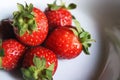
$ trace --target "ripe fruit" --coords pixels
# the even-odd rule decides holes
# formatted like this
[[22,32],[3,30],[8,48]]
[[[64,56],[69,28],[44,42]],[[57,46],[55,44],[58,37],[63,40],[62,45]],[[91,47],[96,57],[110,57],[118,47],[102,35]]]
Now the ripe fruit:
[[52,76],[55,72],[57,67],[58,62],[55,54],[50,50],[46,48],[42,47],[38,46],[40,47],[36,47],[29,49],[31,50],[28,50],[24,58],[22,71],[23,75],[26,80],[51,80]]
[[13,14],[14,17],[13,20],[14,31],[17,36],[18,39],[23,43],[30,46],[35,46],[41,44],[45,39],[47,35],[48,31],[48,23],[47,19],[45,15],[42,11],[37,8],[33,7],[33,6],[31,3],[28,7],[27,3],[25,7],[21,4],[18,4],[18,7],[19,11],[15,11]]
[[80,54],[82,50],[87,54],[89,54],[88,47],[90,47],[91,43],[89,42],[93,41],[91,38],[90,34],[82,29],[79,24],[78,21],[74,20],[73,19],[74,23],[75,21],[76,27],[77,28],[69,26],[72,28],[64,27],[59,27],[54,30],[48,37],[45,43],[45,46],[55,52],[59,58],[69,59],[74,58]]
[[17,41],[13,39],[10,39],[3,41],[3,44],[1,40],[0,42],[1,44],[0,45],[1,46],[0,49],[0,68],[2,68],[6,70],[10,70],[15,69],[18,65],[18,63],[24,53],[25,47],[26,46],[24,46],[20,43]]
[[46,44],[45,44],[47,48],[51,49],[52,50],[57,54],[59,58],[67,58],[68,59],[73,58],[79,55],[82,50],[82,45],[79,41],[79,40],[73,33],[69,28],[65,27],[59,27],[61,28],[56,28],[51,34],[46,41]]
[[64,26],[68,26],[72,24],[72,16],[70,12],[67,10],[70,10],[76,8],[76,5],[72,3],[71,3],[67,8],[63,2],[62,1],[61,5],[57,5],[56,2],[56,1],[52,4],[48,4],[48,7],[45,11],[46,16],[47,16],[50,29],[51,30],[57,27]]

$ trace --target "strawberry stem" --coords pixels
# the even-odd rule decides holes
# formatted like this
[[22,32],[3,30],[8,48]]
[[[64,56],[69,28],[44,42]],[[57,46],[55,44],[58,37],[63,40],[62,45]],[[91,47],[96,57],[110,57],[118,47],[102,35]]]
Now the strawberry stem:
[[83,30],[80,24],[77,20],[73,19],[74,24],[76,25],[76,30],[77,28],[78,33],[81,33]]
[[61,0],[60,1],[61,4],[59,5],[57,4],[57,0],[55,0],[52,4],[48,4],[48,8],[51,10],[57,10],[61,8],[68,9],[66,10],[71,10],[76,8],[76,4],[72,3],[70,3],[66,8],[65,4],[66,3]]
[[83,29],[80,24],[79,21],[77,21],[74,17],[73,21],[75,25],[75,28],[70,28],[76,36],[78,36],[79,39],[82,44],[83,48],[83,50],[85,53],[86,54],[90,54],[89,49],[87,48],[91,47],[91,42],[95,42],[95,40],[93,39],[91,39],[91,34]]
[[13,25],[16,29],[17,28],[18,33],[20,36],[24,35],[25,32],[32,33],[32,32],[37,30],[37,26],[34,16],[35,18],[34,13],[32,10],[33,10],[33,6],[34,5],[30,4],[28,6],[26,2],[26,6],[24,6],[21,4],[17,3],[18,11],[14,11],[13,14]]

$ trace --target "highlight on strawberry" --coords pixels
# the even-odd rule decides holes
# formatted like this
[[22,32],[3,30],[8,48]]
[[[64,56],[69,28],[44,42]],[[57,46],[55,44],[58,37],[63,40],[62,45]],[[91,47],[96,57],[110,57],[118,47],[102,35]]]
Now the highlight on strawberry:
[[4,41],[0,40],[0,69],[8,70],[12,70],[18,67],[20,59],[22,59],[23,54],[24,56],[25,46],[21,44],[21,43],[14,39],[9,39]]
[[67,27],[59,27],[54,30],[48,37],[45,43],[45,46],[55,52],[58,57],[60,58],[67,59],[71,59],[77,57],[83,50],[85,53],[86,54],[90,54],[88,49],[91,45],[91,42],[96,41],[93,39],[91,39],[91,37],[90,33],[86,31],[81,27],[79,22],[77,20],[73,19],[74,24],[75,22],[75,27],[71,26]]
[[28,6],[27,2],[25,6],[24,6],[21,4],[17,3],[18,9],[18,11],[14,11],[13,14],[13,23],[14,31],[16,35],[19,40],[20,41],[25,44],[29,46],[33,46],[40,45],[45,39],[47,35],[48,31],[48,22],[46,17],[44,13],[39,9],[33,6],[33,4],[29,4]]

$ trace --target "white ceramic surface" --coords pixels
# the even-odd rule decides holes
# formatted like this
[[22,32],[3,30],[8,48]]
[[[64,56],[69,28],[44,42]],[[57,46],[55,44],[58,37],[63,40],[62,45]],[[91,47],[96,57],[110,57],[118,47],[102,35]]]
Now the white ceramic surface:
[[[108,10],[107,6],[106,5],[112,0],[62,0],[65,1],[67,4],[72,2],[77,4],[77,9],[71,11],[74,16],[80,21],[82,27],[86,30],[91,33],[92,37],[97,41],[92,43],[92,47],[88,50],[90,50],[90,55],[86,55],[82,52],[79,56],[74,59],[68,60],[59,60],[59,62],[57,70],[54,76],[53,75],[54,80],[110,80],[110,79],[104,77],[107,77],[102,75],[104,74],[109,74],[105,72],[106,63],[107,64],[109,63],[110,49],[111,51],[108,38],[109,39],[106,31],[110,31],[108,26],[112,26],[111,27],[113,26],[108,23],[113,20],[109,20],[111,19],[107,12],[111,10]],[[16,4],[16,3],[20,3],[25,4],[25,2],[29,3],[33,3],[35,7],[36,7],[42,10],[43,12],[46,7],[47,7],[47,3],[51,3],[54,1],[52,0],[11,0],[13,1],[8,0],[4,0],[0,2],[0,20],[7,18],[11,18],[12,16],[12,12],[16,10],[17,9]],[[0,80],[23,80],[21,77],[20,72],[18,71],[11,72],[7,72],[3,70],[0,70]],[[115,0],[117,2],[115,3],[110,2],[112,3],[110,4],[118,4],[117,0]],[[113,19],[117,21],[118,19],[118,23],[120,22],[119,18],[117,19]],[[109,15],[113,15],[115,16],[116,14],[112,13]],[[111,78],[111,80],[116,80],[115,79],[115,78]],[[118,70],[119,65],[117,65],[117,69],[116,70]],[[119,61],[119,58],[117,58],[118,60],[116,61]],[[116,73],[116,74],[120,75],[117,73]],[[117,8],[116,6],[115,9]],[[111,33],[112,35],[112,30]],[[116,78],[118,77],[117,75]],[[118,32],[117,34],[119,34]],[[106,36],[107,34],[107,38]],[[113,45],[112,43],[111,45]],[[119,53],[118,51],[117,53]],[[106,10],[107,8],[107,11]]]

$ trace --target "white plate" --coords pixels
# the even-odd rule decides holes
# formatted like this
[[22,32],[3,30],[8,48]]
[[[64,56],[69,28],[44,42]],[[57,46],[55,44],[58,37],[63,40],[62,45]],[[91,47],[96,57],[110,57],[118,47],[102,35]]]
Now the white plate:
[[[108,45],[109,42],[107,40],[106,34],[104,30],[103,26],[106,26],[104,22],[107,21],[108,18],[104,16],[103,18],[104,18],[102,22],[101,18],[104,13],[100,13],[100,10],[103,11],[101,7],[103,2],[102,0],[98,2],[99,1],[89,0],[62,0],[65,1],[67,4],[72,2],[77,4],[77,9],[71,11],[74,16],[79,20],[83,28],[91,33],[92,37],[97,41],[92,43],[92,47],[88,50],[90,50],[90,55],[86,55],[82,52],[79,56],[74,59],[68,60],[59,60],[59,62],[57,70],[54,76],[54,80],[98,80],[99,77],[99,80],[103,80],[103,76],[101,75],[105,72],[101,72],[103,71],[105,66],[108,59],[109,54],[108,53],[110,49],[110,48]],[[35,7],[36,7],[42,10],[43,12],[46,7],[47,7],[47,3],[51,3],[54,1],[52,0],[15,0],[11,0],[13,1],[7,0],[2,0],[0,3],[0,20],[7,18],[11,18],[12,16],[12,12],[16,10],[17,9],[16,4],[16,3],[20,3],[25,4],[25,2],[29,3],[33,3]],[[0,70],[0,80],[23,80],[21,77],[20,72],[18,71],[11,72],[7,72],[3,70]],[[107,25],[109,23],[108,21]],[[106,2],[105,0],[103,1]],[[109,79],[104,79],[107,80]]]

